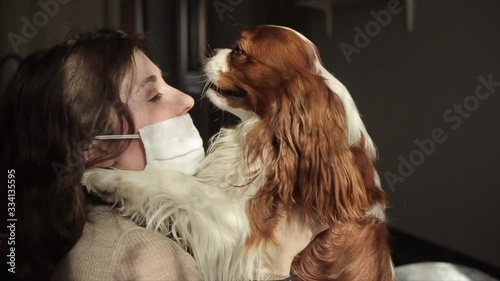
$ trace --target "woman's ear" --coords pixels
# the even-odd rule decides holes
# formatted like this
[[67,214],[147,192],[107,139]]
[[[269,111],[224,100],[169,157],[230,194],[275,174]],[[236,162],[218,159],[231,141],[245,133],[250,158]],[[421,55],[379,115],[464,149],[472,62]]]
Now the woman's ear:
[[[105,153],[106,151],[101,148],[97,143],[96,141],[93,141],[87,150],[84,150],[83,153],[84,160],[86,164],[90,163],[95,159],[96,159]],[[108,159],[110,160],[105,160],[97,163],[93,163],[91,167],[102,168],[107,168],[113,166],[116,161],[116,159]]]

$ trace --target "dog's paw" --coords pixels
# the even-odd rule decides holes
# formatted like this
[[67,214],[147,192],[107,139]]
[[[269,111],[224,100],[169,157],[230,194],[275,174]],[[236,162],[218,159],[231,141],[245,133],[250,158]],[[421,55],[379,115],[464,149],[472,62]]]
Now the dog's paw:
[[84,184],[87,188],[88,191],[93,193],[100,197],[104,201],[108,203],[115,203],[121,199],[116,197],[116,191],[119,187],[119,175],[115,172],[111,170],[110,171],[101,169],[97,170],[92,170],[85,173],[84,180]]

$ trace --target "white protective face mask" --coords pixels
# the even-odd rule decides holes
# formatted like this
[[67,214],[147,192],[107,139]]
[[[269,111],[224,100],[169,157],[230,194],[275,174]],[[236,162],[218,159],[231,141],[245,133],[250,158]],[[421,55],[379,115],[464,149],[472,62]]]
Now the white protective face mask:
[[199,170],[199,165],[205,156],[202,139],[189,114],[169,119],[139,129],[139,135],[106,135],[96,136],[96,139],[106,140],[107,139],[133,139],[140,138],[144,145],[146,157],[146,165],[145,170],[174,170],[191,175],[195,174]]

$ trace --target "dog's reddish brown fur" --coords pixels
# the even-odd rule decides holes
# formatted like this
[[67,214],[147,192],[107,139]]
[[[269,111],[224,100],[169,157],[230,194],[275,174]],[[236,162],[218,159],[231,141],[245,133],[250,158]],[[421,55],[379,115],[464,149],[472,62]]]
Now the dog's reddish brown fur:
[[264,26],[245,32],[237,43],[243,54],[230,54],[228,58],[229,72],[221,75],[219,87],[226,89],[242,89],[248,94],[240,101],[229,101],[231,106],[255,112],[262,120],[247,136],[247,153],[249,161],[261,158],[267,166],[268,180],[247,207],[252,233],[246,244],[251,247],[262,241],[270,242],[279,218],[285,213],[295,208],[303,210],[307,221],[321,222],[331,227],[322,233],[294,260],[292,270],[299,280],[386,281],[393,280],[392,267],[387,239],[388,233],[386,223],[366,214],[377,203],[384,209],[386,204],[385,193],[375,185],[373,160],[365,148],[363,138],[354,146],[349,145],[345,109],[339,97],[329,89],[323,77],[315,73],[316,50],[291,31],[275,27]]

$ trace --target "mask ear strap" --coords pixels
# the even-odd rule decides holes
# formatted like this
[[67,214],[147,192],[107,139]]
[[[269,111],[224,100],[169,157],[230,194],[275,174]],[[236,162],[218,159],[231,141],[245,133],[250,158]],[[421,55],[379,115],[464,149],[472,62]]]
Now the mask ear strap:
[[139,134],[130,134],[126,135],[100,135],[95,137],[95,139],[102,140],[112,140],[131,139],[139,139],[141,138]]

